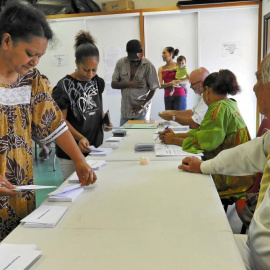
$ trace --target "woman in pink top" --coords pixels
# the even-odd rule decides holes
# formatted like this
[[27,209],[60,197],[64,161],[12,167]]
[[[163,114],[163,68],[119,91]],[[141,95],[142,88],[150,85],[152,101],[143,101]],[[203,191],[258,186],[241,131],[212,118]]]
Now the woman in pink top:
[[173,61],[174,57],[178,55],[179,50],[172,47],[167,47],[163,50],[162,55],[163,61],[167,62],[165,65],[159,68],[158,73],[159,77],[159,81],[161,88],[164,88],[164,96],[165,110],[186,110],[186,93],[183,87],[179,86],[180,80],[176,80],[175,77],[176,73],[175,68],[176,70],[177,63]]

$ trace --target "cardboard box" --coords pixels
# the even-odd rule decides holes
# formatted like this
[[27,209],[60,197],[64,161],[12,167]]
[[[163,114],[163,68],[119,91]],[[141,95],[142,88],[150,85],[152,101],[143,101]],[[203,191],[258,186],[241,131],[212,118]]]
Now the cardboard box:
[[111,11],[126,10],[135,9],[135,3],[133,1],[127,0],[119,0],[117,1],[102,2],[101,4],[101,7],[102,11]]

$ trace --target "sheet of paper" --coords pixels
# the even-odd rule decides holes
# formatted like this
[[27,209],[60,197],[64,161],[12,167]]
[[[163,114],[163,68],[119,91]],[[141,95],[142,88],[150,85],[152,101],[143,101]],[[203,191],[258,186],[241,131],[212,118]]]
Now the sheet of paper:
[[115,137],[113,136],[111,137],[107,139],[106,138],[106,142],[120,142],[125,138],[123,137]]
[[[101,169],[105,164],[106,166],[106,161],[104,160],[86,160],[88,164],[93,168],[91,169],[97,170]],[[68,178],[68,182],[71,183],[79,183],[79,178],[76,172],[75,172]]]
[[63,206],[49,205],[43,204],[30,214],[20,221],[20,222],[24,224],[25,227],[54,227],[60,220],[66,212],[68,208],[66,207],[68,206]]
[[53,202],[59,202],[57,201],[66,202],[73,202],[83,191],[83,187],[77,189],[68,191],[67,192],[56,195],[50,195],[48,199],[48,201]]
[[67,192],[75,190],[81,188],[81,185],[79,184],[74,185],[62,186],[59,187],[54,191],[48,194],[49,196],[54,195],[58,195],[63,194]]
[[110,148],[115,149],[119,147],[119,143],[117,142],[105,142],[99,147],[104,148]]
[[[187,126],[180,126],[182,125],[174,126],[170,126],[169,124],[168,128],[172,129],[172,131],[174,131],[176,133],[185,133],[189,131],[189,127]],[[166,128],[162,127],[158,127],[155,131],[155,135],[156,134],[159,132],[165,131],[163,130]]]
[[113,149],[111,148],[104,148],[98,147],[100,148],[96,148],[93,146],[88,147],[90,148],[91,152],[90,151],[89,155],[94,156],[106,156],[110,154],[111,152],[112,154]]
[[8,244],[4,244],[4,243],[0,245],[0,269],[13,270],[23,269],[27,269],[31,265],[41,256],[42,252],[37,250],[36,249],[35,245],[30,245]]
[[16,191],[27,190],[31,190],[44,189],[49,189],[58,187],[56,186],[51,186],[35,185],[24,185],[22,186],[18,186],[14,189],[12,189]]
[[155,147],[155,153],[157,157],[172,156],[201,156],[204,154],[196,154],[190,153],[183,151],[181,146],[172,145],[160,144],[156,144]]

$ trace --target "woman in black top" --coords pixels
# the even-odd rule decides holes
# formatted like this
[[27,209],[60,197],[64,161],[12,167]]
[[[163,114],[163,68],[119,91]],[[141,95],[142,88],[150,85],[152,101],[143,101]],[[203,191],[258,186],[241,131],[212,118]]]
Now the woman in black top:
[[[103,112],[102,99],[102,95],[105,85],[104,80],[96,75],[99,62],[99,52],[96,46],[93,38],[89,32],[81,31],[77,33],[75,40],[75,56],[77,69],[69,75],[67,75],[59,81],[53,90],[52,96],[62,111],[64,117],[70,131],[77,142],[79,147],[84,155],[87,156],[90,151],[89,146],[92,145],[96,147],[100,146],[103,141],[103,128],[105,131],[109,130],[102,122]],[[64,179],[65,180],[69,175],[75,171],[74,167],[70,161],[69,156],[64,153],[61,148],[56,146],[56,154],[59,159],[60,164]]]

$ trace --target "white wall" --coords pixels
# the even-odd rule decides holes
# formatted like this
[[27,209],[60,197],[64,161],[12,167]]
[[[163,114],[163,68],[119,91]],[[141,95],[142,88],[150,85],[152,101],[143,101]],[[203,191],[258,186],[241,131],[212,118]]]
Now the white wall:
[[[157,70],[163,64],[161,54],[164,47],[172,46],[180,49],[180,53],[187,57],[187,65],[189,72],[199,66],[205,66],[210,72],[217,71],[221,68],[228,68],[235,72],[242,87],[243,93],[238,98],[240,108],[253,138],[255,134],[255,118],[256,112],[255,99],[252,89],[255,79],[254,73],[257,67],[257,31],[258,7],[250,6],[245,8],[232,8],[184,11],[175,11],[144,13],[145,19],[145,33],[146,57],[154,64]],[[104,50],[108,47],[118,47],[122,56],[126,55],[125,46],[129,39],[140,39],[139,12],[119,15],[93,16],[51,20],[50,23],[57,36],[57,44],[44,55],[38,67],[42,73],[47,74],[53,86],[64,76],[71,73],[75,70],[74,49],[74,36],[81,29],[89,30],[97,40],[97,45],[100,51],[100,62],[98,74],[108,82],[103,96],[104,104],[104,110],[110,109],[113,125],[119,125],[121,96],[119,90],[112,90],[105,65]],[[164,110],[163,90],[157,90],[157,94],[154,98],[152,107],[151,118],[158,119],[158,111]],[[222,46],[223,42],[234,42],[240,46],[240,55],[222,56]],[[52,63],[52,59],[54,54],[66,54],[68,58],[68,65],[55,67]],[[196,102],[196,98],[192,90],[189,90],[188,99],[188,108],[192,108]],[[110,64],[114,66],[116,59]]]
[[[270,0],[263,0],[262,3],[262,34],[261,51],[261,58],[263,58],[263,55],[264,51],[263,53],[264,41],[264,16],[268,14],[269,12],[270,14]],[[269,36],[268,38],[270,38]]]
[[[169,12],[171,13],[163,12],[149,14],[147,13],[144,14],[145,18],[145,45],[146,57],[151,60],[151,61],[157,69],[165,64],[162,59],[161,55],[164,48],[170,46],[174,48],[178,48],[180,51],[179,55],[184,55],[187,60],[187,68],[189,72],[198,67],[198,42],[197,38],[198,34],[197,23],[198,25],[196,12],[191,13]],[[158,112],[165,110],[164,101],[164,89],[158,89],[153,99],[152,105],[151,116],[152,119],[159,119]],[[189,89],[188,91],[187,104],[187,108],[192,108],[197,102],[197,98],[193,91]],[[188,84],[186,88],[190,88]]]
[[262,3],[262,17],[268,13],[270,12],[270,0],[263,0]]
[[[120,47],[122,56],[126,56],[125,47],[127,42],[132,39],[140,39],[139,28],[139,17],[137,13],[136,14],[122,15],[95,16],[85,17],[81,17],[77,19],[68,19],[50,20],[50,24],[57,38],[53,47],[48,49],[46,54],[42,58],[37,68],[48,77],[52,86],[55,86],[59,80],[67,74],[73,73],[75,69],[74,44],[75,42],[74,37],[79,30],[89,30],[96,40],[100,53],[100,61],[97,74],[104,79],[106,83],[105,90],[103,94],[103,103],[104,111],[110,110],[111,120],[115,126],[119,126],[120,117],[121,95],[120,90],[112,90],[110,86],[111,82],[111,75],[106,81],[106,72],[105,65],[104,50],[109,47]],[[63,66],[54,66],[52,63],[52,59],[54,54],[66,54],[68,57],[68,64]],[[115,66],[116,60],[111,65]]]
[[[200,11],[199,16],[199,60],[200,66],[204,66],[212,72],[222,69],[228,69],[235,73],[241,88],[241,93],[233,97],[237,100],[240,111],[248,127],[252,137],[255,137],[256,132],[256,99],[253,90],[253,86],[256,81],[255,74],[257,67],[258,35],[258,7],[233,9],[228,8],[217,10]],[[236,44],[239,49],[237,53],[233,54],[226,54],[223,49],[223,45],[228,43]]]

